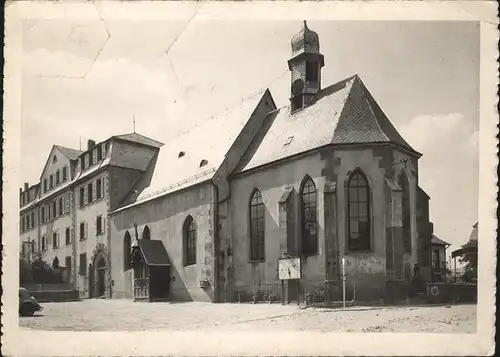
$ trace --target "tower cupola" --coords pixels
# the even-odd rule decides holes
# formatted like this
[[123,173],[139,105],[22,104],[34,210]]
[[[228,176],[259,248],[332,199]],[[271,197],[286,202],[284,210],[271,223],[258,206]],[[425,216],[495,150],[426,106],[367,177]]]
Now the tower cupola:
[[288,61],[288,65],[291,72],[291,111],[299,110],[313,103],[316,95],[321,89],[321,69],[324,65],[324,57],[320,52],[319,37],[317,33],[308,28],[306,21],[304,21],[302,29],[295,35],[291,38],[292,58]]
[[292,56],[295,56],[303,52],[308,53],[319,53],[319,37],[317,33],[309,29],[305,20],[303,23],[303,28],[297,34],[293,36],[291,42],[292,52]]

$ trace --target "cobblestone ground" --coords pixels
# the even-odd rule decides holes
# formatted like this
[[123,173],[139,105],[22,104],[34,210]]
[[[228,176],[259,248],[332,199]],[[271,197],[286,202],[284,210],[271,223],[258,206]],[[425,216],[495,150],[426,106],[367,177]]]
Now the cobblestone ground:
[[32,317],[20,317],[20,327],[49,330],[103,331],[129,331],[173,329],[178,330],[209,329],[242,330],[299,330],[333,332],[413,332],[476,333],[476,305],[433,306],[419,307],[356,307],[341,309],[309,308],[300,310],[296,305],[265,304],[224,304],[192,303],[147,303],[122,300],[85,300],[80,302],[48,303],[42,304],[45,310]]

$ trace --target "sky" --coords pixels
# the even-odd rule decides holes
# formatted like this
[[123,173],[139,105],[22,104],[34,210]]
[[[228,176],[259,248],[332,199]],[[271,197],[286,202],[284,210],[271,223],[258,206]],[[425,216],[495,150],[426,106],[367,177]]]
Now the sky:
[[[104,21],[49,20],[25,21],[23,25],[22,159],[21,168],[23,182],[37,183],[53,144],[74,148],[85,147],[87,139],[100,141],[117,134],[132,132],[134,116],[136,132],[164,142],[204,120],[223,112],[263,89],[269,88],[278,106],[286,105],[289,97],[290,75],[286,62],[291,56],[290,38],[301,29],[301,21],[231,21],[200,17],[187,21]],[[310,21],[307,25],[319,34],[321,50],[325,57],[322,79],[323,88],[357,73],[405,140],[423,155],[419,162],[419,184],[431,197],[430,208],[435,234],[452,245],[447,254],[466,242],[477,217],[478,192],[479,58],[479,24],[474,22],[404,21]]]

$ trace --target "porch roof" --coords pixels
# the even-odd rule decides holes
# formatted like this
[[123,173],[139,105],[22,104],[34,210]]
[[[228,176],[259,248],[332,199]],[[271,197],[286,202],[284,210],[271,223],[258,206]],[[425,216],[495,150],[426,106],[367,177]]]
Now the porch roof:
[[139,239],[134,246],[139,248],[145,261],[147,266],[171,266],[171,262],[168,255],[166,250],[162,241],[160,240]]

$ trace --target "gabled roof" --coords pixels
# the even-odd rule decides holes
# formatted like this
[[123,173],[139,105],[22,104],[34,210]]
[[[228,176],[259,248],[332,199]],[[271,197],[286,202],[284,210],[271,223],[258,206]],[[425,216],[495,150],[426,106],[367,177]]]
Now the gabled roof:
[[76,159],[83,152],[78,150],[73,149],[64,147],[57,145],[53,145],[46,160],[44,167],[41,172],[40,176],[40,180],[41,180],[46,169],[49,163],[54,151],[57,150],[60,152],[69,159],[72,160]]
[[450,244],[439,238],[433,234],[432,235],[431,240],[431,244],[436,245],[440,245],[449,246]]
[[164,144],[160,142],[134,132],[135,133],[130,133],[126,134],[118,135],[113,136],[112,138],[119,139],[123,140],[137,143],[149,146],[157,147],[158,148],[160,147]]
[[292,113],[289,105],[281,108],[269,114],[267,119],[268,123],[252,145],[254,151],[249,156],[248,161],[241,170],[244,171],[316,148],[331,144],[393,143],[415,154],[420,155],[402,138],[370,94],[359,77],[355,75],[322,90],[317,96],[315,103],[296,112]]
[[138,247],[140,250],[145,261],[147,266],[170,266],[171,264],[169,257],[167,253],[164,245],[161,240],[140,239],[134,243],[132,247]]
[[[265,90],[245,99],[238,105],[217,116],[201,122],[197,125],[166,143],[160,150],[154,169],[149,178],[145,176],[142,180],[150,180],[149,184],[134,200],[125,200],[121,208],[115,210],[115,212],[198,183],[212,179],[223,161],[228,151],[266,94],[270,95],[269,91]],[[142,186],[144,182],[139,182],[138,187]],[[200,167],[202,161],[207,162]]]
[[59,146],[60,145],[55,145],[61,152],[62,153],[68,158],[71,160],[74,160],[78,158],[83,152],[83,151],[65,147]]

